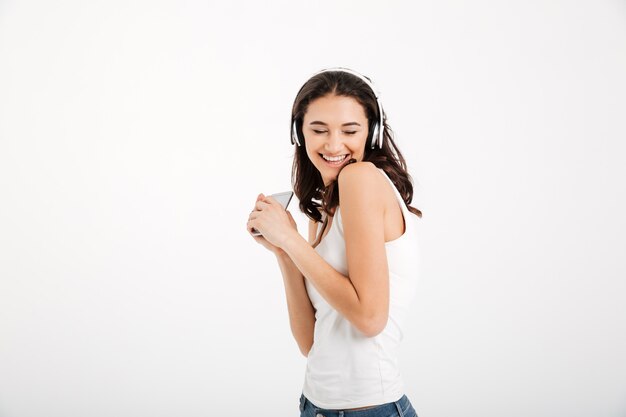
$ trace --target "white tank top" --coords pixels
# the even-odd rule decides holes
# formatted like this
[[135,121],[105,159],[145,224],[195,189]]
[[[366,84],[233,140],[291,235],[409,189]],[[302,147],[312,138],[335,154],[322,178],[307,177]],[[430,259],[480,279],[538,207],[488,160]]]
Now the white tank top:
[[[409,211],[395,186],[383,170],[379,169],[391,185],[400,204],[405,222],[405,231],[402,236],[385,244],[389,271],[390,301],[388,322],[383,331],[374,337],[366,337],[344,317],[328,304],[311,283],[305,279],[306,290],[315,309],[314,342],[308,356],[303,390],[303,394],[317,407],[329,409],[345,409],[376,405],[400,400],[404,393],[403,383],[398,362],[398,349],[403,337],[403,331],[410,305],[416,293],[420,264],[420,235],[421,219]],[[315,250],[337,271],[349,277],[340,208],[337,207],[330,230]]]

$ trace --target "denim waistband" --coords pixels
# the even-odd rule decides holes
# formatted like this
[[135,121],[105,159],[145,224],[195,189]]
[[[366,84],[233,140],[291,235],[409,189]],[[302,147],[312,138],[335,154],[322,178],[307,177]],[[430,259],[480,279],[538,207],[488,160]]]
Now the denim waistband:
[[300,410],[301,412],[310,407],[313,408],[313,416],[332,417],[379,417],[387,416],[396,411],[400,417],[404,417],[404,413],[407,409],[409,404],[408,398],[404,395],[397,401],[379,405],[367,409],[359,410],[352,410],[348,409],[342,410],[331,410],[318,407],[312,403],[301,393],[300,402]]

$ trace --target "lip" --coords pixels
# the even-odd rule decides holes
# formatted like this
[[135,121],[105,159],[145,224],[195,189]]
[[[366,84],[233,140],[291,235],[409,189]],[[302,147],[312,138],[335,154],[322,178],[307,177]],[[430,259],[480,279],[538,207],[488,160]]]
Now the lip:
[[326,155],[331,157],[336,156],[341,156],[345,155],[346,156],[342,161],[333,163],[333,162],[328,161],[320,154],[319,153],[320,157],[326,166],[333,167],[333,168],[340,167],[346,163],[350,158],[350,153],[346,154],[330,155]]

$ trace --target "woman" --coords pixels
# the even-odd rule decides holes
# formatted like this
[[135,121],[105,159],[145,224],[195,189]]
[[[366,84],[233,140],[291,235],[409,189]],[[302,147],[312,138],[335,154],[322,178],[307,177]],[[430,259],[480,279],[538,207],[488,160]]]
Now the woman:
[[310,78],[299,91],[292,108],[292,143],[296,145],[292,174],[294,192],[300,201],[300,209],[310,218],[308,242],[299,234],[292,216],[274,199],[260,194],[247,224],[248,232],[257,229],[262,235],[253,239],[275,254],[283,276],[292,333],[303,355],[307,357],[307,366],[300,404],[301,416],[339,416],[358,411],[358,417],[383,416],[417,416],[404,392],[397,357],[407,311],[415,293],[418,275],[420,211],[412,207],[413,188],[404,159],[394,143],[379,100],[370,81],[362,75],[347,69],[335,68],[321,71]]

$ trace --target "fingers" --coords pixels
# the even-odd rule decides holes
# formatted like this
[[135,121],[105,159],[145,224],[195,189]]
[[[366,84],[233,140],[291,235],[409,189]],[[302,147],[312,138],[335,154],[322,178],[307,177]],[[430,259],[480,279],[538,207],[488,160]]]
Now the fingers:
[[277,200],[270,196],[266,196],[262,193],[260,193],[257,197],[257,199],[255,205],[255,210],[260,210],[268,206],[268,205],[272,205],[279,204]]
[[256,236],[252,235],[253,231],[253,229],[256,229],[255,224],[254,226],[253,221],[254,219],[250,220],[249,219],[246,225],[246,228],[249,233],[254,237],[258,237]]
[[[261,214],[262,210],[267,209],[273,205],[280,205],[275,199],[271,197],[267,197],[261,192],[257,197],[257,199],[254,208],[249,215],[247,226],[248,232],[252,235],[252,229],[256,227],[252,224],[256,224],[256,220]],[[254,239],[260,238],[260,236],[252,236],[256,238]],[[291,220],[293,220],[290,215]]]
[[265,201],[266,203],[273,204],[279,204],[277,200],[270,196],[266,197],[262,200]]
[[257,197],[254,208],[251,212],[248,218],[248,222],[246,224],[246,228],[249,234],[256,240],[262,239],[262,236],[257,236],[253,235],[253,229],[256,229],[253,224],[253,223],[260,214],[260,211],[263,207],[264,203],[265,195],[261,192]]
[[265,208],[270,205],[266,202],[261,200],[257,200],[257,201],[255,204],[255,210],[261,210]]

